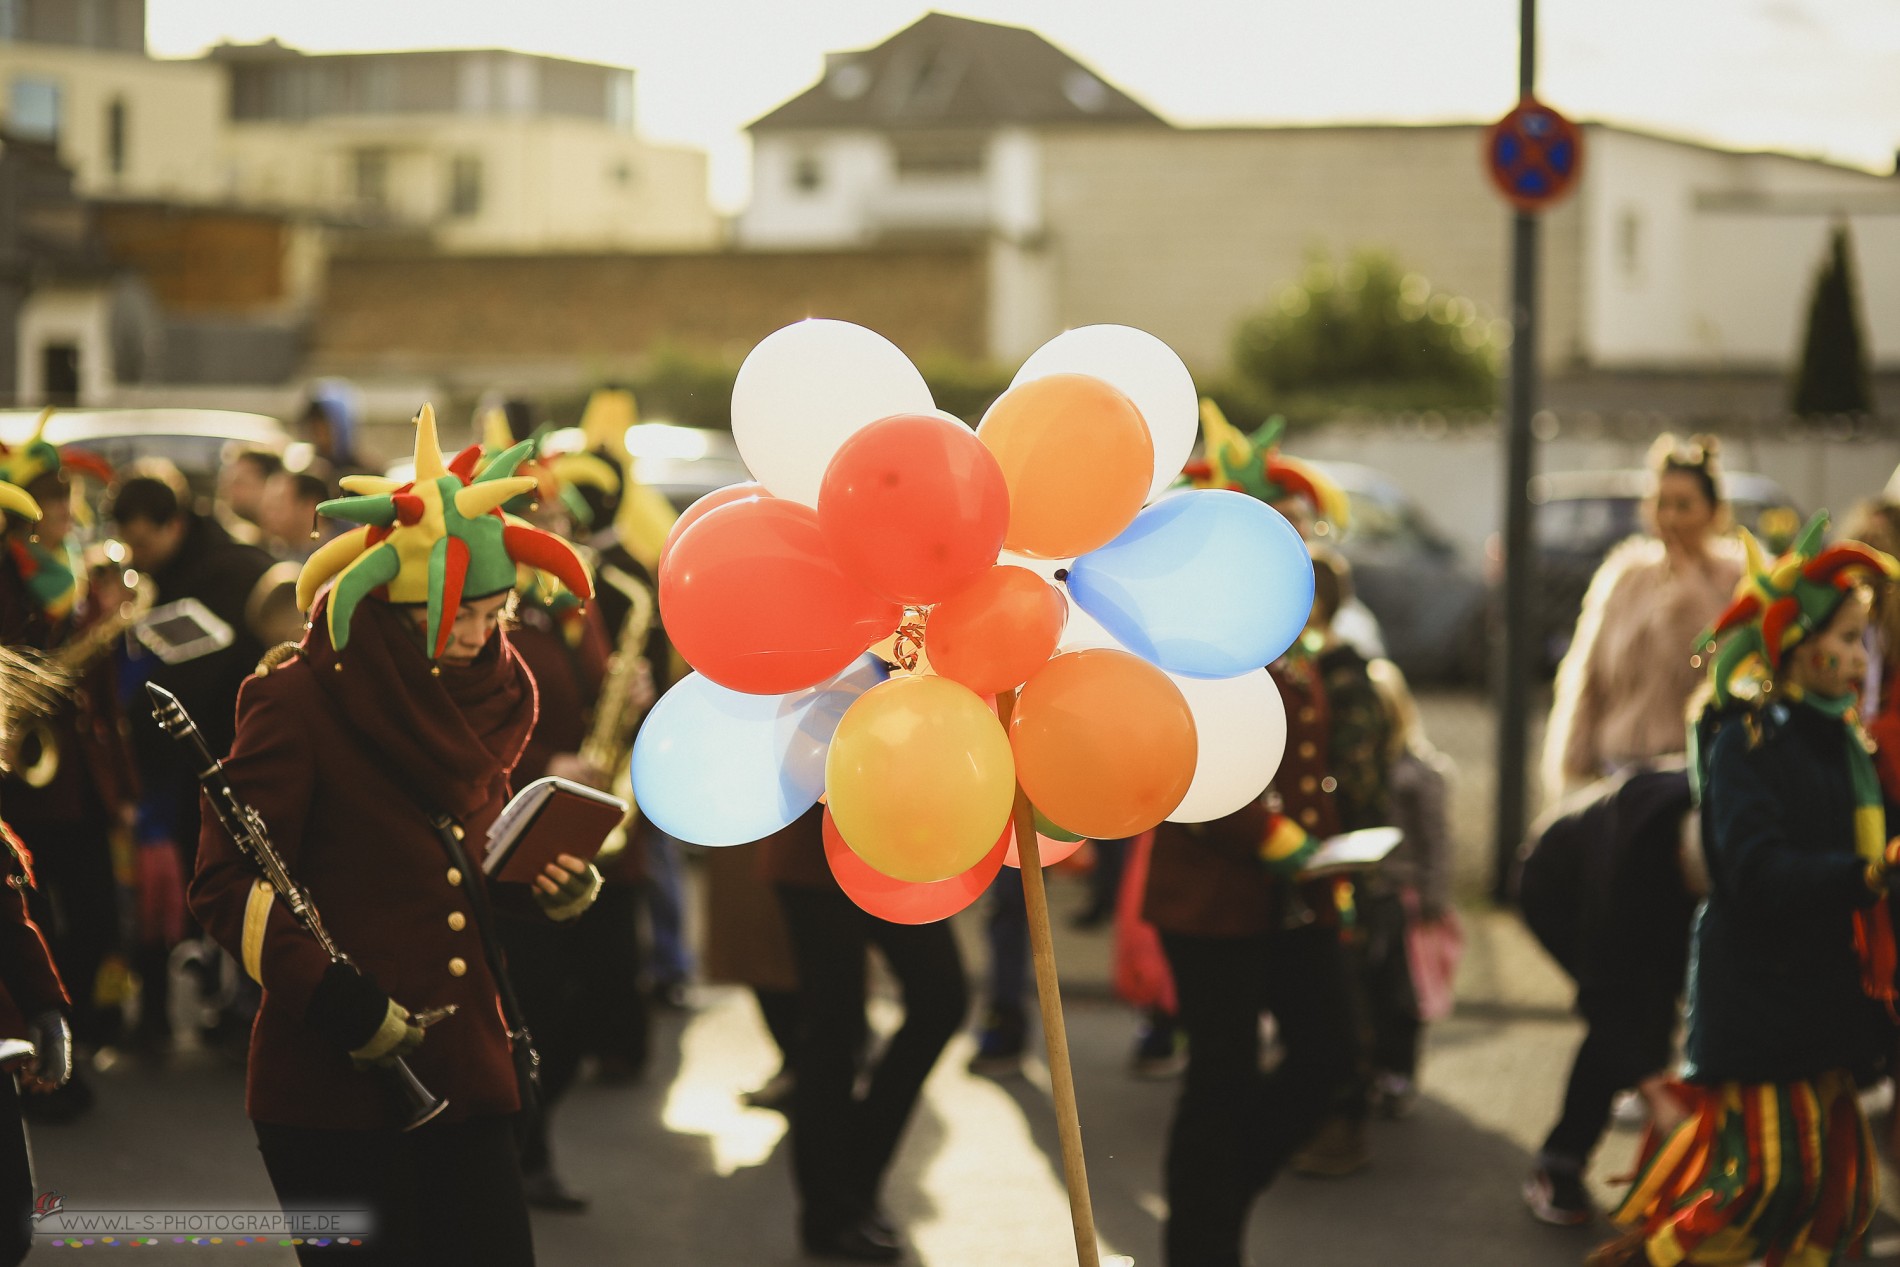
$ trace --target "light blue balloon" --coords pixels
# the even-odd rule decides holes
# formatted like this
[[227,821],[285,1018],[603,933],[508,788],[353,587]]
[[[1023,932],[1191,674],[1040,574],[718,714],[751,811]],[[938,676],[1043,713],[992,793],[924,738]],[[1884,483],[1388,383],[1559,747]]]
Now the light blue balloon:
[[653,707],[636,737],[631,760],[633,790],[641,812],[665,833],[685,841],[708,846],[735,845],[757,840],[789,825],[813,806],[823,792],[826,753],[841,716],[860,694],[889,677],[883,663],[866,654],[840,675],[815,687],[785,695],[755,695],[732,691],[695,672],[673,686]]
[[1078,558],[1068,571],[1067,587],[1074,600],[1126,648],[1168,671],[1193,678],[1228,679],[1263,667],[1283,655],[1304,629],[1313,602],[1314,580],[1311,558],[1296,529],[1279,513],[1251,496],[1228,490],[1201,490],[1170,495],[1143,510],[1120,536],[1101,549]]

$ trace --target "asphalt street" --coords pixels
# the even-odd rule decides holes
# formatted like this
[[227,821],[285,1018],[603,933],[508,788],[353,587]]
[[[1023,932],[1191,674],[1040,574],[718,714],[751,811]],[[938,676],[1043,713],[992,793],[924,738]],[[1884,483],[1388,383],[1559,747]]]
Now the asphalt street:
[[[1433,734],[1465,767],[1456,813],[1469,940],[1454,1017],[1431,1028],[1418,1111],[1404,1121],[1374,1123],[1372,1168],[1345,1180],[1282,1179],[1256,1206],[1248,1247],[1254,1267],[1404,1263],[1432,1267],[1570,1267],[1607,1230],[1555,1231],[1532,1221],[1517,1192],[1554,1112],[1579,1028],[1568,1012],[1568,986],[1510,915],[1484,906],[1489,722],[1477,700],[1451,696],[1426,701]],[[783,1118],[737,1099],[770,1075],[777,1061],[748,994],[728,987],[699,989],[694,1012],[660,1015],[649,1077],[633,1087],[583,1081],[561,1107],[555,1126],[556,1155],[569,1184],[592,1199],[585,1214],[536,1214],[539,1261],[554,1264],[636,1264],[640,1267],[762,1267],[799,1263]],[[933,1267],[1056,1265],[1075,1261],[1045,1069],[1033,1062],[1025,1077],[994,1081],[965,1072],[972,1039],[960,1037],[934,1073],[887,1190],[887,1206],[909,1236],[912,1262]],[[69,1209],[266,1209],[273,1202],[242,1108],[242,1071],[213,1054],[183,1053],[164,1065],[125,1059],[98,1076],[99,1106],[80,1122],[34,1129],[40,1188],[59,1192]],[[1108,993],[1109,935],[1069,929],[1065,917],[1085,900],[1076,877],[1056,875],[1051,891],[1092,1195],[1104,1253],[1159,1265],[1162,1145],[1178,1083],[1137,1080],[1127,1069],[1137,1018]],[[139,1246],[139,1261],[292,1263],[286,1247],[224,1244]],[[1594,1178],[1605,1200],[1637,1143],[1634,1131],[1618,1131],[1599,1153]],[[1900,1226],[1884,1216],[1870,1247],[1877,1256],[1900,1255]],[[958,921],[973,972],[980,960],[980,923],[967,915]],[[46,1237],[34,1260],[108,1253],[107,1247],[57,1247]]]

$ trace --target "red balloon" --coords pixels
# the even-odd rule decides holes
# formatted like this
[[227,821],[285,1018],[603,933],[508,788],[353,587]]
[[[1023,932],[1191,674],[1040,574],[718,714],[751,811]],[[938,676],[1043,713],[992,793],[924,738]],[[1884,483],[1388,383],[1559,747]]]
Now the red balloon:
[[717,507],[744,500],[772,496],[764,485],[754,482],[745,482],[716,489],[701,496],[683,511],[669,530],[659,558],[659,564],[663,566],[674,544],[687,528]]
[[679,537],[660,571],[660,608],[666,630],[685,660],[709,679],[732,690],[756,694],[780,694],[811,687],[844,669],[869,647],[888,636],[903,616],[900,606],[878,598],[839,571],[828,552],[814,510],[784,499],[761,498],[734,502],[711,510]]
[[993,566],[932,609],[926,623],[925,646],[932,670],[987,696],[1022,685],[1042,667],[1056,651],[1067,615],[1067,604],[1061,592],[1030,570],[1012,565]]
[[869,865],[849,847],[838,830],[829,808],[824,809],[822,830],[827,860],[842,890],[862,909],[880,919],[899,924],[923,924],[948,918],[971,905],[989,887],[1003,864],[1006,847],[1014,838],[1007,827],[993,848],[971,870],[943,880],[925,883],[912,883],[890,878]]
[[831,551],[843,570],[882,597],[904,604],[929,604],[949,596],[995,562],[1009,524],[1009,495],[1000,465],[974,432],[960,423],[929,415],[894,415],[869,424],[846,440],[829,463],[818,498],[818,515]]
[[[1038,832],[1039,860],[1044,869],[1064,861],[1077,852],[1087,842],[1084,837],[1069,841],[1060,841]],[[1021,862],[1013,829],[1009,835],[1009,843],[1003,860],[1004,865],[1020,868]]]

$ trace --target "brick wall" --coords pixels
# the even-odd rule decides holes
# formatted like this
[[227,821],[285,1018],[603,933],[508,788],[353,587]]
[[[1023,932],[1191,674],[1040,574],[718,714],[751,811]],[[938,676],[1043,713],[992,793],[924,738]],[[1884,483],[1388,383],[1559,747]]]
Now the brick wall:
[[94,221],[113,261],[138,273],[166,311],[181,314],[242,314],[279,307],[290,297],[285,263],[290,244],[290,225],[280,216],[164,205],[95,203]]
[[660,344],[738,356],[776,328],[811,315],[855,321],[883,333],[915,359],[948,352],[979,359],[985,350],[987,288],[980,246],[935,246],[852,252],[732,252],[515,256],[340,256],[330,260],[309,368],[320,372],[453,374],[471,365],[509,365],[585,373],[636,359]]

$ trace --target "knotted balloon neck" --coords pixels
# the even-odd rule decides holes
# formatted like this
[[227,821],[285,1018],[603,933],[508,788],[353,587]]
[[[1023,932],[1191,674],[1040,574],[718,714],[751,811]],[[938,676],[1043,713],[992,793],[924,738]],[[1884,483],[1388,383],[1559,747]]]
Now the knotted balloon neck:
[[892,648],[892,659],[903,672],[913,674],[917,672],[922,658],[929,609],[921,606],[906,606],[903,621],[895,632]]

